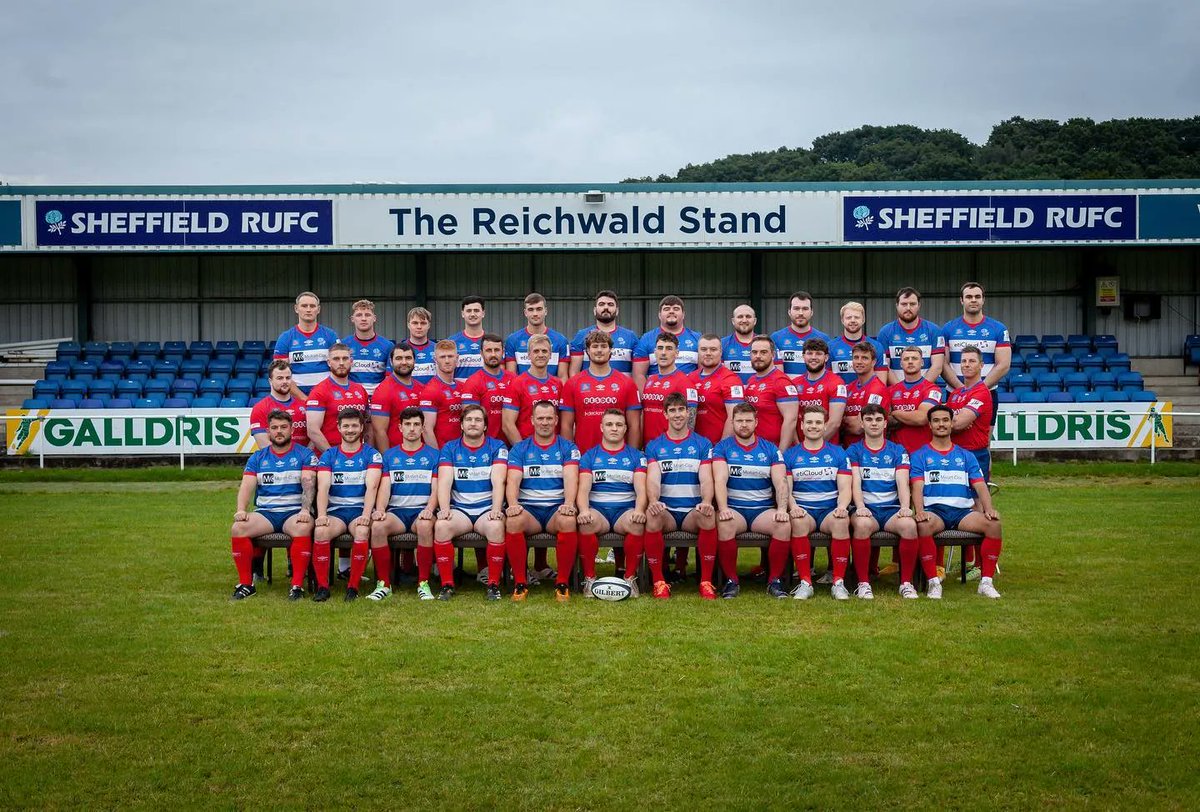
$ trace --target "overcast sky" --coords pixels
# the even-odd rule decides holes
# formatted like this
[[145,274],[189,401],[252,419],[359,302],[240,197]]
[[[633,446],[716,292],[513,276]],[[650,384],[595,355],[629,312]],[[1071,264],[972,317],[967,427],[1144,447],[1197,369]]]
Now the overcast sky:
[[803,3],[748,0],[741,2],[405,2],[97,0],[0,0],[0,178],[12,183],[511,182],[605,182],[675,170],[737,152],[810,145],[813,137],[870,123],[954,129],[981,144],[995,123],[1012,116],[1053,118],[1176,117],[1200,114],[1200,4],[1192,0],[1117,2],[1022,0]]

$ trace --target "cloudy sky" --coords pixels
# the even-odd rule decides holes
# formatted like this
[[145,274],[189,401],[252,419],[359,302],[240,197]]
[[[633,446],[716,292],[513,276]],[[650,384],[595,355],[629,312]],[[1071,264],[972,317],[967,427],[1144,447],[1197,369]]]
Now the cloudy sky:
[[868,123],[952,128],[979,144],[1006,117],[1174,117],[1200,114],[1200,5],[1192,0],[1147,0],[1135,3],[1027,0],[802,3],[749,0],[742,2],[409,2],[82,0],[0,0],[0,178],[10,183],[515,182],[603,182],[662,172],[740,152],[808,145],[815,136]]

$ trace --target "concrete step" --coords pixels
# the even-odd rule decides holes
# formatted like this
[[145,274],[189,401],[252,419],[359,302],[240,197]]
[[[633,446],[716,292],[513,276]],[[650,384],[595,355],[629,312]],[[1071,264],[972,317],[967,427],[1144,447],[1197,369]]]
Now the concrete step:
[[1147,375],[1143,374],[1143,380],[1148,388],[1163,386],[1180,387],[1184,387],[1200,389],[1197,379],[1192,377],[1180,375]]
[[1131,359],[1132,369],[1141,373],[1145,376],[1161,376],[1184,375],[1186,372],[1182,358],[1178,357],[1168,358],[1157,358],[1141,357]]

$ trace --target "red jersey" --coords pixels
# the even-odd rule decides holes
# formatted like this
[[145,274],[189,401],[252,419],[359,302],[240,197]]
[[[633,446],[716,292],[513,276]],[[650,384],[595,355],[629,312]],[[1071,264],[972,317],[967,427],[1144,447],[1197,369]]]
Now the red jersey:
[[357,409],[366,415],[369,407],[369,396],[362,385],[352,381],[343,386],[329,377],[315,386],[309,393],[305,411],[311,417],[313,412],[324,413],[320,431],[331,446],[338,446],[342,441],[338,426],[339,414],[349,409]]
[[526,438],[532,435],[532,406],[542,400],[553,402],[557,408],[561,403],[564,384],[558,377],[549,374],[545,379],[534,376],[528,371],[517,376],[509,388],[503,409],[517,411],[517,429],[520,436]]
[[574,412],[574,442],[578,448],[586,450],[601,444],[601,422],[604,411],[613,408],[626,412],[631,409],[638,410],[642,408],[640,397],[633,379],[624,373],[614,370],[604,377],[598,377],[589,370],[584,370],[567,380],[562,392],[561,410]]
[[440,376],[436,376],[423,387],[420,397],[420,407],[427,415],[426,420],[434,419],[434,436],[439,448],[461,436],[461,412],[463,405],[471,400],[458,381],[447,384]]
[[694,408],[698,406],[697,392],[687,374],[677,368],[673,372],[665,376],[660,373],[649,374],[641,395],[643,410],[643,447],[667,431],[668,425],[663,405],[667,396],[676,391],[685,397],[688,408]]
[[502,426],[502,413],[510,387],[518,376],[501,368],[499,375],[493,375],[484,368],[473,373],[460,387],[468,399],[482,405],[487,413],[487,436],[504,441]]
[[695,424],[695,431],[715,445],[721,440],[727,417],[727,405],[735,405],[743,402],[744,392],[741,376],[722,365],[706,376],[699,367],[688,376],[697,394],[697,414]]
[[[846,403],[847,395],[847,386],[841,377],[826,366],[821,377],[813,381],[807,372],[793,379],[797,392],[799,411],[798,423],[802,422],[804,407],[817,404],[823,408],[828,420],[832,403]],[[831,444],[838,444],[840,440],[840,426],[839,431],[834,433],[830,439]]]
[[[864,387],[857,379],[846,385],[846,404],[844,412],[844,417],[860,416],[862,407],[870,403],[880,405],[886,413],[890,411],[890,398],[887,385],[881,381],[873,373]],[[863,434],[847,434],[842,437],[843,443],[846,447],[862,439]]]
[[388,447],[394,447],[401,444],[403,439],[400,424],[400,416],[404,409],[410,407],[420,408],[420,397],[423,387],[419,382],[412,380],[407,385],[401,382],[393,372],[389,372],[371,396],[370,412],[371,416],[384,416],[389,418],[387,433]]
[[797,398],[797,387],[788,376],[777,368],[771,368],[766,375],[753,374],[743,386],[744,400],[756,407],[758,423],[756,435],[776,445],[780,445],[782,437],[783,417],[777,404],[795,402]]
[[292,441],[297,444],[308,447],[307,421],[305,404],[296,398],[290,398],[286,401],[277,400],[273,395],[268,395],[260,400],[252,407],[250,417],[250,431],[252,435],[264,434],[268,428],[268,416],[271,411],[278,409],[288,413],[292,421]]
[[961,387],[951,392],[947,399],[947,404],[952,410],[968,409],[976,415],[976,419],[971,426],[960,432],[952,433],[951,439],[957,445],[967,450],[974,451],[988,448],[990,443],[990,427],[992,422],[993,404],[991,393],[984,382],[980,380],[970,387]]
[[[891,413],[914,411],[924,404],[936,405],[942,402],[942,390],[935,384],[922,378],[916,382],[911,384],[902,380],[889,388],[888,392],[891,403]],[[890,439],[902,446],[911,454],[930,442],[932,438],[928,425],[919,426],[897,425],[889,431]]]

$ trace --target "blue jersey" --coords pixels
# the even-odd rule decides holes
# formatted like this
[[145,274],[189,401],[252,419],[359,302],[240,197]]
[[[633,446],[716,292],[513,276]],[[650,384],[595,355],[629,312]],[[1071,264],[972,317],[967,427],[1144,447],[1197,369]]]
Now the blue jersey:
[[390,355],[395,343],[378,335],[367,341],[359,340],[353,333],[340,340],[351,349],[352,365],[349,379],[362,385],[370,396],[382,381],[386,373],[391,370]]
[[822,447],[816,450],[806,449],[802,443],[788,449],[784,456],[785,463],[793,480],[792,493],[797,504],[807,510],[829,510],[836,507],[838,499],[838,477],[851,475],[845,451],[839,446],[824,441]]
[[423,385],[429,382],[436,374],[436,365],[434,354],[435,340],[427,339],[425,343],[419,346],[410,342],[414,355],[414,369],[412,375],[413,379]]
[[736,437],[727,437],[713,448],[713,460],[724,460],[728,465],[727,503],[730,508],[741,510],[762,510],[776,507],[774,492],[771,476],[772,466],[784,464],[783,456],[776,445],[762,438],[756,438],[756,442],[749,447],[742,445]]
[[[504,344],[504,362],[514,361],[516,365],[516,374],[521,374],[529,370],[531,366],[528,353],[528,341],[532,336],[526,327],[514,332],[507,337]],[[564,365],[564,371],[569,363],[570,347],[565,336],[557,331],[547,328],[545,335],[550,341],[551,355],[547,367],[549,376],[558,376],[560,363]]]
[[507,469],[521,471],[522,477],[518,498],[520,503],[527,507],[557,507],[565,502],[564,473],[567,467],[579,465],[580,453],[574,444],[557,435],[547,447],[539,445],[534,436],[527,437],[516,444],[509,453]]
[[[698,345],[700,338],[700,334],[693,330],[685,328],[675,336],[678,340],[678,353],[676,359],[676,367],[685,373],[690,373],[698,367]],[[636,345],[633,355],[633,361],[649,361],[648,375],[658,373],[658,367],[655,357],[655,348],[657,341],[657,337],[663,330],[656,328],[643,334]]]
[[390,484],[389,509],[402,510],[419,510],[427,505],[435,487],[441,452],[426,443],[411,453],[398,446],[390,448],[383,456],[383,475]]
[[489,511],[492,503],[492,486],[491,481],[492,467],[496,464],[505,464],[508,459],[508,450],[501,440],[484,436],[482,446],[469,447],[462,438],[449,441],[443,446],[439,463],[439,476],[452,476],[454,482],[451,492],[451,507],[473,516]]
[[974,345],[980,350],[982,358],[982,367],[981,378],[985,378],[995,364],[996,349],[1010,346],[1010,338],[1006,326],[998,321],[989,317],[984,318],[978,323],[970,324],[964,318],[960,317],[945,323],[942,332],[949,366],[961,380],[961,352],[967,346]]
[[865,439],[852,445],[847,451],[847,456],[852,469],[858,469],[860,476],[862,496],[865,505],[869,507],[900,508],[899,497],[896,482],[898,471],[908,471],[910,467],[909,456],[906,450],[897,443],[885,440],[881,448],[877,449],[868,448]]
[[455,381],[464,381],[478,370],[484,368],[481,350],[483,334],[474,338],[467,336],[464,331],[459,331],[448,338],[455,343],[457,350],[457,364],[454,374]]
[[609,451],[599,444],[584,453],[580,462],[580,473],[591,473],[592,483],[589,499],[590,505],[624,511],[636,506],[634,479],[636,473],[645,473],[647,463],[645,454],[623,443],[620,449]]
[[702,466],[710,465],[713,457],[713,446],[707,438],[690,431],[687,436],[677,441],[671,439],[666,432],[654,439],[645,449],[648,462],[658,463],[660,471],[660,501],[673,512],[686,514],[701,502],[700,473]]
[[737,337],[736,332],[721,338],[722,360],[725,366],[740,377],[744,384],[755,374],[750,360],[751,343],[742,343]]
[[332,511],[337,510],[363,510],[367,486],[367,473],[369,469],[383,470],[383,456],[375,449],[364,444],[353,454],[343,451],[340,444],[330,448],[322,454],[317,464],[317,472],[331,472],[328,509]]
[[852,367],[852,351],[854,346],[860,342],[865,341],[874,347],[876,354],[874,370],[887,370],[888,358],[883,346],[878,340],[865,336],[861,339],[854,341],[847,340],[842,334],[830,341],[830,350],[828,368],[841,377],[848,385],[858,378]]
[[984,481],[979,462],[973,453],[955,445],[944,454],[935,450],[928,444],[911,454],[910,481],[923,483],[922,500],[926,508],[937,505],[958,509],[971,509],[974,505],[975,495],[973,485]]
[[312,333],[305,334],[295,325],[282,333],[275,344],[274,359],[288,361],[291,367],[293,381],[300,390],[306,394],[312,388],[329,376],[328,357],[329,348],[339,341],[337,334],[330,328],[318,324]]
[[[616,326],[611,332],[605,331],[613,341],[610,359],[610,365],[613,369],[631,375],[634,350],[639,340],[637,334],[627,328]],[[598,327],[593,325],[581,329],[575,334],[570,343],[570,353],[573,358],[578,357],[582,359],[582,370],[590,370],[590,360],[587,355],[585,344],[587,336],[594,331],[599,331]]]
[[273,447],[269,446],[257,450],[248,458],[243,475],[256,477],[255,508],[260,511],[296,512],[302,507],[302,489],[301,478],[303,471],[316,471],[317,459],[311,450],[294,442],[289,450],[281,454],[274,451]]
[[945,343],[939,326],[931,322],[921,318],[911,330],[907,329],[896,320],[882,327],[877,335],[877,339],[885,349],[888,358],[889,369],[902,379],[904,374],[900,365],[901,354],[906,347],[915,347],[921,350],[923,359],[923,369],[928,370],[931,365],[932,357],[944,353]]
[[807,372],[803,356],[803,345],[809,338],[817,338],[823,340],[828,344],[830,340],[828,336],[822,332],[811,327],[804,333],[798,332],[790,325],[771,334],[776,348],[776,360],[781,366],[784,373],[792,379]]

